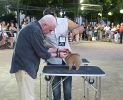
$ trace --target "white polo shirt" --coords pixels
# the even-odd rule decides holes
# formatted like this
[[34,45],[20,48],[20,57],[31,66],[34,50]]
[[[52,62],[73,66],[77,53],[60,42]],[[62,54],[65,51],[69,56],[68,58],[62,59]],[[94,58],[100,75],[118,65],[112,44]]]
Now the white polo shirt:
[[[71,52],[71,50],[68,40],[68,31],[69,33],[68,24],[68,19],[66,18],[57,18],[57,25],[55,29],[55,31],[53,31],[49,34],[47,34],[45,40],[46,40],[46,44],[51,45],[55,47],[60,49],[63,48],[68,48]],[[62,64],[62,58],[51,58],[47,60],[49,63],[54,64]],[[59,41],[59,37],[61,36],[64,36],[66,39],[65,46],[60,46],[58,45]]]

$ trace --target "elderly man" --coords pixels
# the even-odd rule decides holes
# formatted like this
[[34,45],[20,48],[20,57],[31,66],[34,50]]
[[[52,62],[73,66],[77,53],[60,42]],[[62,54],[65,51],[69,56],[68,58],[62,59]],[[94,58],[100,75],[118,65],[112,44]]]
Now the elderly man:
[[13,53],[12,61],[11,66],[10,73],[15,73],[15,76],[18,84],[20,96],[20,100],[34,100],[34,79],[36,78],[38,69],[39,69],[40,59],[40,58],[47,59],[51,57],[57,57],[59,54],[61,58],[65,58],[67,56],[65,52],[61,52],[61,51],[65,51],[68,49],[60,49],[59,51],[60,54],[57,53],[58,49],[56,48],[49,48],[45,46],[44,47],[43,38],[45,34],[52,32],[50,31],[54,31],[55,28],[57,23],[56,24],[56,19],[51,15],[46,15],[38,21],[37,20],[33,22],[30,23],[23,28],[19,33],[19,34],[15,48],[14,52]]

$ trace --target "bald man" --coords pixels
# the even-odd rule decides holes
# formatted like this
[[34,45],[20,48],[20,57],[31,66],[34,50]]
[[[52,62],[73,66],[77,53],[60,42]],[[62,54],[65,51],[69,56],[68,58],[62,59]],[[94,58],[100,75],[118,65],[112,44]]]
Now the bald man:
[[63,51],[63,52],[58,52],[61,54],[58,54],[57,49],[58,48],[49,48],[45,46],[44,45],[43,40],[43,36],[49,33],[55,29],[56,25],[56,18],[51,15],[46,15],[38,21],[37,20],[28,24],[21,30],[20,30],[16,45],[14,50],[12,59],[10,73],[15,73],[15,76],[18,84],[20,97],[20,100],[34,100],[34,79],[36,78],[38,69],[39,69],[40,59],[40,58],[44,59],[48,59],[51,57],[55,57],[59,55],[60,55],[61,58],[65,58],[67,56],[65,52],[67,49],[65,48],[58,51]]

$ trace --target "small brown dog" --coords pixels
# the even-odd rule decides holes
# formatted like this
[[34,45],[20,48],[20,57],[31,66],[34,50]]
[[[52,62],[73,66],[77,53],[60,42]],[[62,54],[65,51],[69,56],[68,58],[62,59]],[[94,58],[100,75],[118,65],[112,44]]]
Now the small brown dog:
[[69,70],[71,70],[73,65],[77,66],[76,67],[76,70],[79,70],[80,66],[81,66],[82,62],[80,55],[76,53],[67,52],[67,56],[68,55],[65,59],[65,60],[69,67]]

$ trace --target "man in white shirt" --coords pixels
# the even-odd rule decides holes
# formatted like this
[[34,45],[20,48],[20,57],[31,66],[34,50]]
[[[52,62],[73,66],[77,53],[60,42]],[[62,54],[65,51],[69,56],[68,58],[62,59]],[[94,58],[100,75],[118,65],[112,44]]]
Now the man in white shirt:
[[[47,44],[55,47],[59,49],[64,48],[68,48],[70,52],[71,50],[68,40],[68,34],[70,29],[72,31],[73,36],[77,34],[82,33],[84,30],[83,26],[81,26],[78,24],[77,24],[71,20],[70,20],[66,18],[61,18],[57,17],[56,16],[54,9],[50,8],[47,8],[45,9],[43,14],[46,15],[52,15],[57,18],[56,19],[57,21],[57,25],[54,31],[51,32],[51,34],[47,34],[45,38]],[[63,88],[64,96],[64,100],[72,100],[71,92],[72,90],[72,77],[70,76],[64,81],[63,82]],[[54,59],[55,58],[47,59],[47,64],[50,65],[65,65],[64,59],[62,59],[59,57],[56,58]],[[61,87],[60,85],[58,86],[53,90],[53,94],[54,98],[53,100],[61,100]],[[55,76],[54,81],[53,79],[53,84],[52,84],[53,86],[60,81],[60,80],[65,78],[65,76]]]

